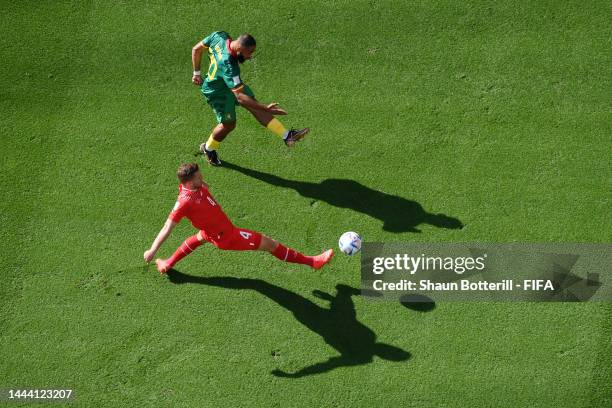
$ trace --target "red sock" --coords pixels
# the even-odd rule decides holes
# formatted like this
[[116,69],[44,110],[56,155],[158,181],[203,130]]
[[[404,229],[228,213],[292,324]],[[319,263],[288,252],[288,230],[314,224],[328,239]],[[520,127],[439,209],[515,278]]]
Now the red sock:
[[198,241],[197,234],[186,239],[168,260],[167,260],[170,267],[174,265],[186,256],[192,252],[204,242]]
[[279,243],[276,249],[271,254],[282,261],[294,263],[305,264],[303,265],[313,266],[313,257],[309,256],[306,256],[295,250],[287,247]]

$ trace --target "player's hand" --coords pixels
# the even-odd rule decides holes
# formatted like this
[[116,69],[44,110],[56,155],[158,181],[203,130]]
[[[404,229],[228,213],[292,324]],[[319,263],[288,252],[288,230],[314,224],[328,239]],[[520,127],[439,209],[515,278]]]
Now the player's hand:
[[148,263],[152,260],[155,255],[155,251],[154,251],[150,249],[144,252],[144,260],[147,264]]
[[192,78],[192,83],[195,85],[200,86],[203,82],[202,77],[199,75],[193,75]]
[[268,105],[267,104],[266,111],[274,115],[287,115],[287,113],[284,109],[280,108],[279,104],[277,103],[272,103]]

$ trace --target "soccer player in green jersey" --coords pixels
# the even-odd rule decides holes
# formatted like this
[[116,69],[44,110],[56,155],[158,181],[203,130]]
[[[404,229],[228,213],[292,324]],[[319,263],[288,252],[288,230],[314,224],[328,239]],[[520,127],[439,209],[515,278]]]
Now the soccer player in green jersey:
[[[220,144],[225,138],[236,126],[236,106],[240,105],[247,109],[261,124],[283,139],[286,145],[290,147],[300,140],[309,132],[308,128],[297,130],[287,130],[274,115],[284,115],[288,114],[277,103],[263,104],[257,101],[251,89],[242,82],[240,75],[240,64],[251,58],[256,48],[256,40],[249,34],[243,34],[234,41],[226,32],[218,31],[211,34],[193,47],[192,52],[193,74],[192,81],[194,85],[200,86],[202,94],[215,113],[218,124],[213,130],[207,142],[201,145],[200,149],[206,156],[209,163],[216,166],[221,164],[217,152]],[[208,71],[203,79],[200,71],[202,55],[204,51],[208,52],[210,60]]]

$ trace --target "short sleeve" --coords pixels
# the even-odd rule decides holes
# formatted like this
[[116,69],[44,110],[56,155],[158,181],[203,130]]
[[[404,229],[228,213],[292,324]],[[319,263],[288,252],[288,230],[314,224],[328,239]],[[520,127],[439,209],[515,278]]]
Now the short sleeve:
[[187,208],[187,203],[181,203],[178,199],[168,217],[172,222],[178,223],[185,217]]
[[227,63],[225,73],[223,76],[224,81],[228,88],[232,89],[244,85],[241,79],[240,74],[239,68],[234,67],[232,63]]
[[202,44],[207,47],[210,47],[213,40],[213,38],[216,33],[215,31],[208,36],[202,40]]

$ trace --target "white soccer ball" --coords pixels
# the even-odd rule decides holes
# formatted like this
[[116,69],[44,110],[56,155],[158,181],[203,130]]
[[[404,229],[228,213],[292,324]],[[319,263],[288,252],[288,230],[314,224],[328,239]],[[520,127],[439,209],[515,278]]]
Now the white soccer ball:
[[360,235],[355,232],[350,231],[343,233],[339,240],[339,247],[342,252],[350,256],[356,254],[361,249],[362,239]]

